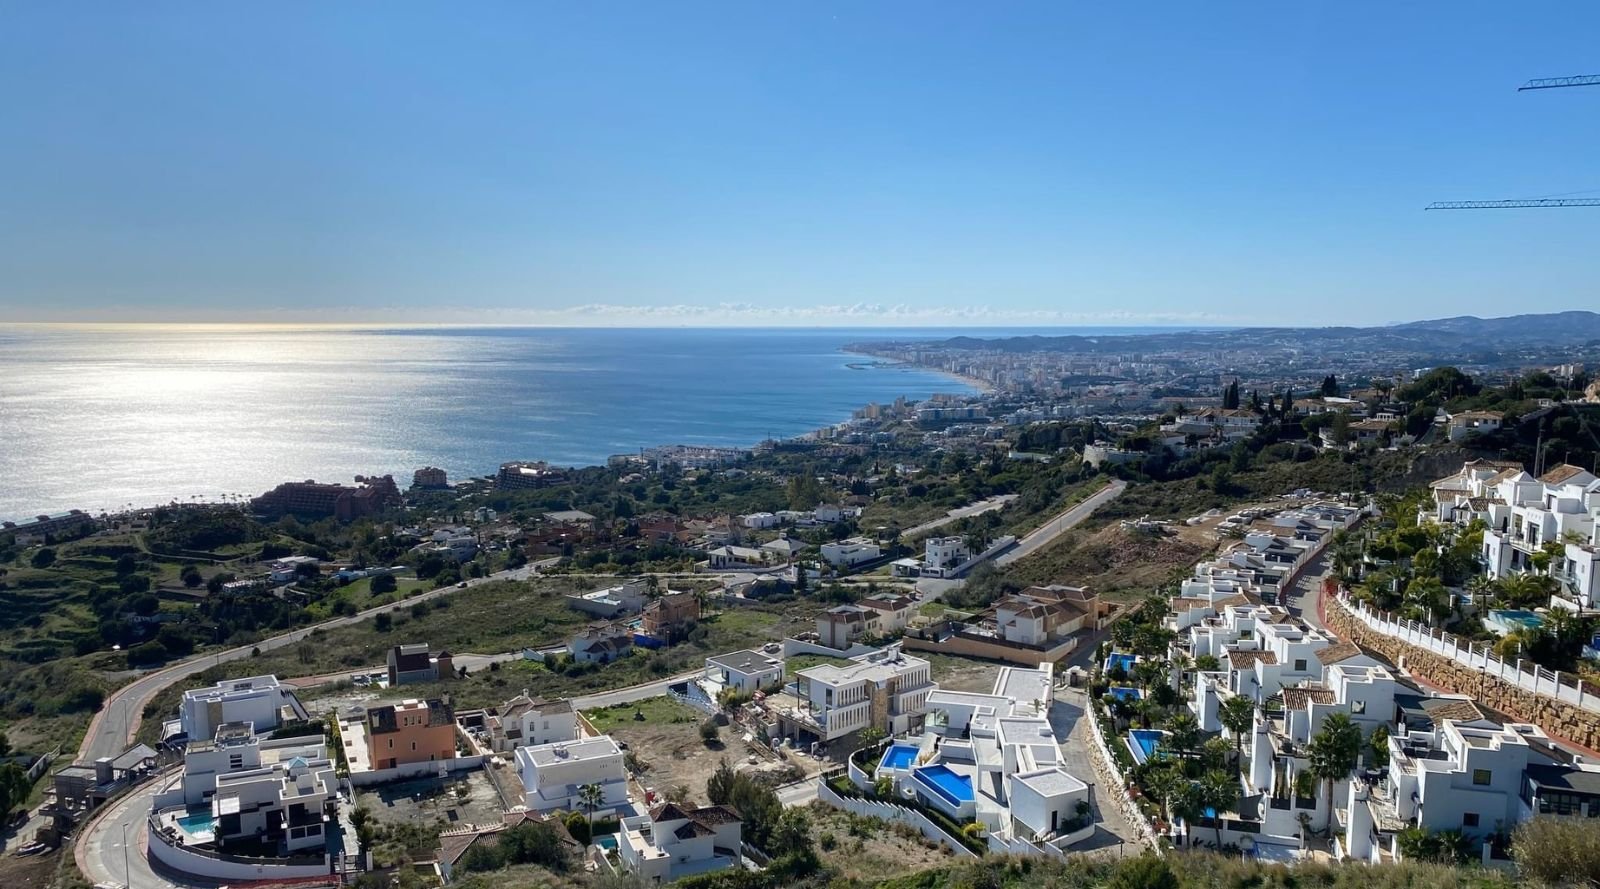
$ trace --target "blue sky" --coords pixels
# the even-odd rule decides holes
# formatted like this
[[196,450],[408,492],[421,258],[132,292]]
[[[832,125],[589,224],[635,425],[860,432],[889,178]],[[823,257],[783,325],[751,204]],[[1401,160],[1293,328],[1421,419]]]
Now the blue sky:
[[1600,210],[1422,212],[1430,200],[1527,197],[1600,189],[1600,88],[1515,92],[1530,77],[1600,72],[1600,4],[1471,2],[1213,3],[806,3],[0,4],[0,320],[141,320],[620,324],[769,324],[1372,323],[1451,315],[1595,308]]

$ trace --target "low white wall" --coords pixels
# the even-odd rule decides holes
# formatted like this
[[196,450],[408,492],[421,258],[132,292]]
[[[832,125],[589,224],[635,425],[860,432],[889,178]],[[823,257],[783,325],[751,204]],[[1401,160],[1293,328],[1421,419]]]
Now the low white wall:
[[213,857],[183,847],[172,845],[146,822],[146,830],[150,855],[165,866],[182,874],[214,880],[245,881],[296,880],[329,875],[333,869],[325,856],[321,863],[300,865],[257,863],[250,859]]
[[854,643],[846,650],[833,649],[821,644],[790,637],[783,640],[783,653],[786,658],[802,654],[812,654],[845,658],[853,657],[877,650],[876,648],[860,643]]
[[1093,709],[1093,703],[1085,699],[1083,718],[1088,719],[1094,743],[1092,760],[1102,780],[1102,792],[1097,797],[1103,805],[1115,805],[1122,809],[1126,817],[1139,831],[1141,841],[1147,843],[1160,854],[1162,850],[1153,825],[1146,818],[1128,792],[1128,781],[1118,767],[1116,758],[1112,755]]
[[979,857],[959,841],[952,837],[926,816],[910,808],[883,801],[858,799],[842,797],[824,782],[819,785],[818,792],[820,800],[834,807],[860,815],[879,818],[916,827],[926,838],[940,842],[960,856],[974,858]]
[[421,777],[438,775],[442,770],[447,773],[480,768],[488,756],[480,754],[440,761],[431,761],[408,764],[386,769],[352,772],[349,776],[349,782],[355,786],[362,787]]

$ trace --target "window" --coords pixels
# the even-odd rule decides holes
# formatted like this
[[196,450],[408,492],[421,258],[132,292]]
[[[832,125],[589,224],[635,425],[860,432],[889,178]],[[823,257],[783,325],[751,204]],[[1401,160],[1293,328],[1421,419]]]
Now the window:
[[1468,812],[1463,814],[1462,823],[1462,827],[1477,827],[1479,824],[1479,817],[1478,813]]
[[1351,710],[1352,714],[1360,715],[1366,713],[1366,702],[1361,700],[1352,701]]
[[1307,668],[1307,661],[1304,659],[1296,659],[1294,662],[1294,672],[1305,672]]
[[1472,775],[1472,783],[1477,786],[1489,786],[1492,782],[1492,774],[1491,770],[1485,769],[1474,769]]

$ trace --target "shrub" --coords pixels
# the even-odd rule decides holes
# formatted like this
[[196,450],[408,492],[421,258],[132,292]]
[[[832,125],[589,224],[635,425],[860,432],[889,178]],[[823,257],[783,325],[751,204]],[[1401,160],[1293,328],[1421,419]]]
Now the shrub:
[[1589,820],[1536,817],[1517,827],[1512,836],[1512,853],[1523,876],[1548,885],[1591,885],[1600,880],[1600,826]]
[[703,742],[709,746],[718,740],[720,733],[719,725],[712,719],[709,718],[702,722],[699,728],[699,734]]
[[372,578],[369,585],[370,592],[374,595],[380,595],[395,592],[397,589],[397,581],[392,575],[386,574],[380,574]]

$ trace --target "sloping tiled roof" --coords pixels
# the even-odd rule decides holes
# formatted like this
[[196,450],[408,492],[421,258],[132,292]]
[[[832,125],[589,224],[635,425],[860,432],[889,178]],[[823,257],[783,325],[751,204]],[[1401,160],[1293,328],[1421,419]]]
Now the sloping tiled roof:
[[1571,464],[1563,464],[1550,470],[1538,478],[1540,482],[1547,484],[1561,484],[1578,475],[1587,471]]
[[1234,650],[1228,652],[1228,657],[1234,669],[1248,669],[1258,662],[1270,665],[1277,663],[1276,656],[1273,652],[1254,650]]
[[1435,698],[1422,701],[1423,708],[1436,723],[1446,720],[1469,722],[1482,720],[1488,717],[1474,703],[1468,700]]
[[1330,689],[1315,687],[1293,687],[1282,689],[1282,697],[1285,710],[1300,710],[1305,708],[1308,702],[1313,702],[1321,704],[1330,704],[1335,702],[1335,693]]
[[1317,652],[1317,658],[1323,666],[1339,663],[1365,653],[1353,641],[1341,641],[1322,649]]

